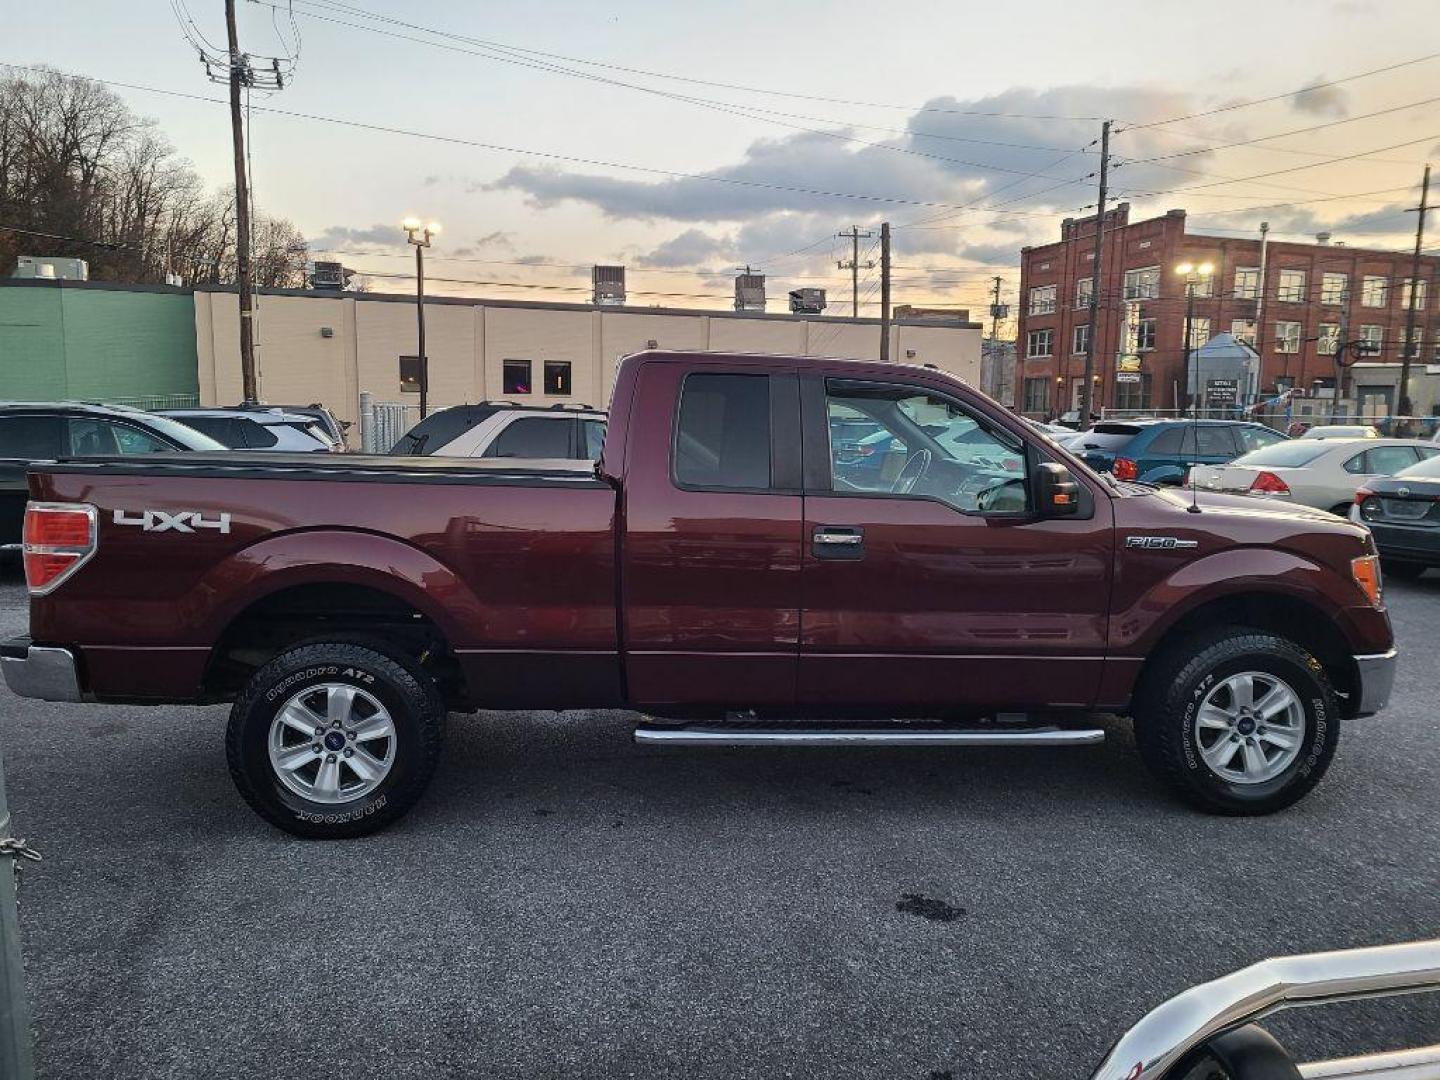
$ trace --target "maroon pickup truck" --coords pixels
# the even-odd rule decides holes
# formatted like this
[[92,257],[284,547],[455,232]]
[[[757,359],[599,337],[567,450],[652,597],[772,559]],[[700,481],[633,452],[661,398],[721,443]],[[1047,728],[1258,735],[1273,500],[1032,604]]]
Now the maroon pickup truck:
[[1389,696],[1396,657],[1374,548],[1366,530],[1325,513],[1281,509],[1258,499],[1159,489],[1100,476],[993,401],[935,369],[806,358],[646,352],[625,359],[618,373],[603,456],[593,472],[427,458],[170,455],[46,464],[32,470],[25,534],[32,634],[0,647],[4,676],[16,693],[52,701],[233,703],[225,742],[233,778],[250,806],[279,827],[304,836],[357,836],[404,815],[432,777],[449,710],[627,707],[644,714],[635,736],[644,743],[719,745],[1070,745],[1104,738],[1087,713],[1131,715],[1142,758],[1184,798],[1213,813],[1266,814],[1300,799],[1328,768],[1343,720],[1375,714]]

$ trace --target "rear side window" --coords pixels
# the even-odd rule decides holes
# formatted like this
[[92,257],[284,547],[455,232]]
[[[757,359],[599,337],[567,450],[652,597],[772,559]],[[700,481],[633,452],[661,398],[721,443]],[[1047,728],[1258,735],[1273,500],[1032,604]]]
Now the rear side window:
[[241,425],[241,434],[244,441],[240,445],[254,449],[263,449],[275,446],[279,441],[277,436],[264,425],[248,418],[244,418],[237,422]]
[[1150,443],[1148,452],[1152,454],[1180,454],[1184,445],[1185,437],[1191,430],[1187,427],[1172,427],[1159,432]]
[[769,376],[763,375],[716,374],[692,374],[684,380],[674,446],[674,476],[682,486],[761,490],[770,487],[771,452]]
[[1298,467],[1304,466],[1334,447],[1328,447],[1320,440],[1292,440],[1279,442],[1267,447],[1248,453],[1237,459],[1236,464],[1260,466]]
[[57,416],[22,415],[18,416],[0,416],[0,458],[31,460],[58,457],[64,453],[61,418]]
[[1197,432],[1198,454],[1204,456],[1214,456],[1233,457],[1237,452],[1230,428],[1223,426],[1199,426]]
[[228,448],[246,448],[244,426],[250,421],[225,417],[205,417],[189,416],[181,419],[182,423],[216,440]]
[[1079,436],[1078,445],[1085,449],[1117,450],[1129,444],[1143,429],[1135,426],[1115,424],[1100,424]]
[[113,455],[119,452],[116,444],[113,425],[105,421],[86,417],[72,417],[67,420],[70,448],[70,453],[79,456]]
[[581,427],[584,435],[585,451],[585,456],[592,460],[598,460],[601,455],[607,426],[606,421],[600,420],[581,420]]
[[509,424],[491,444],[483,456],[489,458],[571,458],[571,437],[574,420],[566,418],[524,417]]
[[1346,461],[1344,467],[1347,472],[1364,475],[1390,475],[1414,465],[1418,459],[1414,448],[1407,446],[1385,446],[1373,448]]

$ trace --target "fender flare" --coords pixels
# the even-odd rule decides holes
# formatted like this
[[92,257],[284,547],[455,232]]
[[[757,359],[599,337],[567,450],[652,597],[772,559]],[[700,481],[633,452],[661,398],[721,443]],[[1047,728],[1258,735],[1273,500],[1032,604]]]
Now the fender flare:
[[483,605],[468,584],[452,569],[429,554],[396,538],[361,530],[328,528],[273,534],[230,555],[208,571],[192,591],[194,639],[218,643],[234,620],[255,604],[288,588],[318,584],[347,584],[367,587],[393,596],[415,608],[433,622],[453,649],[474,635],[464,629],[483,625]]

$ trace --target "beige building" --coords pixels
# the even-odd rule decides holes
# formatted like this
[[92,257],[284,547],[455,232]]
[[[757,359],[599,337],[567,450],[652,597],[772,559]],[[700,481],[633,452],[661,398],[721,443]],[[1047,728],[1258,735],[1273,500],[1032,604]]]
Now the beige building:
[[[430,407],[499,399],[538,404],[583,403],[606,407],[619,359],[647,348],[879,359],[879,320],[822,316],[582,305],[437,296],[425,302]],[[257,299],[257,362],[261,400],[284,404],[324,403],[343,420],[357,421],[360,393],[369,391],[377,401],[419,403],[413,367],[402,359],[416,353],[416,314],[413,296],[265,290]],[[194,294],[200,403],[232,404],[242,400],[238,347],[238,305],[234,292],[197,289]],[[891,327],[891,355],[896,361],[932,365],[980,386],[981,326],[965,320],[897,320]]]

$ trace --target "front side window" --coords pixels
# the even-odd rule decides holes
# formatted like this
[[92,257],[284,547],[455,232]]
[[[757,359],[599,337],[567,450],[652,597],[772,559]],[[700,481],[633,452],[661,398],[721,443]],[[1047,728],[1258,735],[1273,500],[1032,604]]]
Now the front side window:
[[1027,357],[1051,356],[1053,349],[1053,330],[1045,329],[1029,331],[1027,335]]
[[573,421],[570,417],[529,416],[512,421],[492,442],[483,456],[489,458],[563,459],[571,457],[571,436]]
[[1361,304],[1365,307],[1381,308],[1387,306],[1388,300],[1388,280],[1385,276],[1366,275],[1363,279]]
[[124,455],[166,452],[173,450],[174,448],[151,433],[123,424],[113,424],[113,437],[119,452]]
[[1277,301],[1299,303],[1304,302],[1306,290],[1306,271],[1297,269],[1282,269],[1279,273],[1279,279],[1276,297]]
[[770,487],[771,451],[769,376],[763,375],[717,374],[693,374],[684,379],[674,447],[674,477],[683,486],[762,491]]
[[504,359],[502,365],[502,390],[505,395],[527,395],[532,393],[532,382],[531,361],[527,359]]
[[[948,399],[912,388],[834,381],[827,387],[827,408],[830,426],[832,487],[834,492],[935,498],[965,513],[1019,513],[1029,508],[1023,442],[986,423]],[[875,431],[853,445],[835,439],[832,433],[843,426],[872,425]]]
[[1266,447],[1281,441],[1284,437],[1277,432],[1256,426],[1242,426],[1235,429],[1235,433],[1241,445],[1241,452],[1246,453]]
[[1275,352],[1285,354],[1294,354],[1300,351],[1302,324],[1298,322],[1281,321],[1276,323]]

